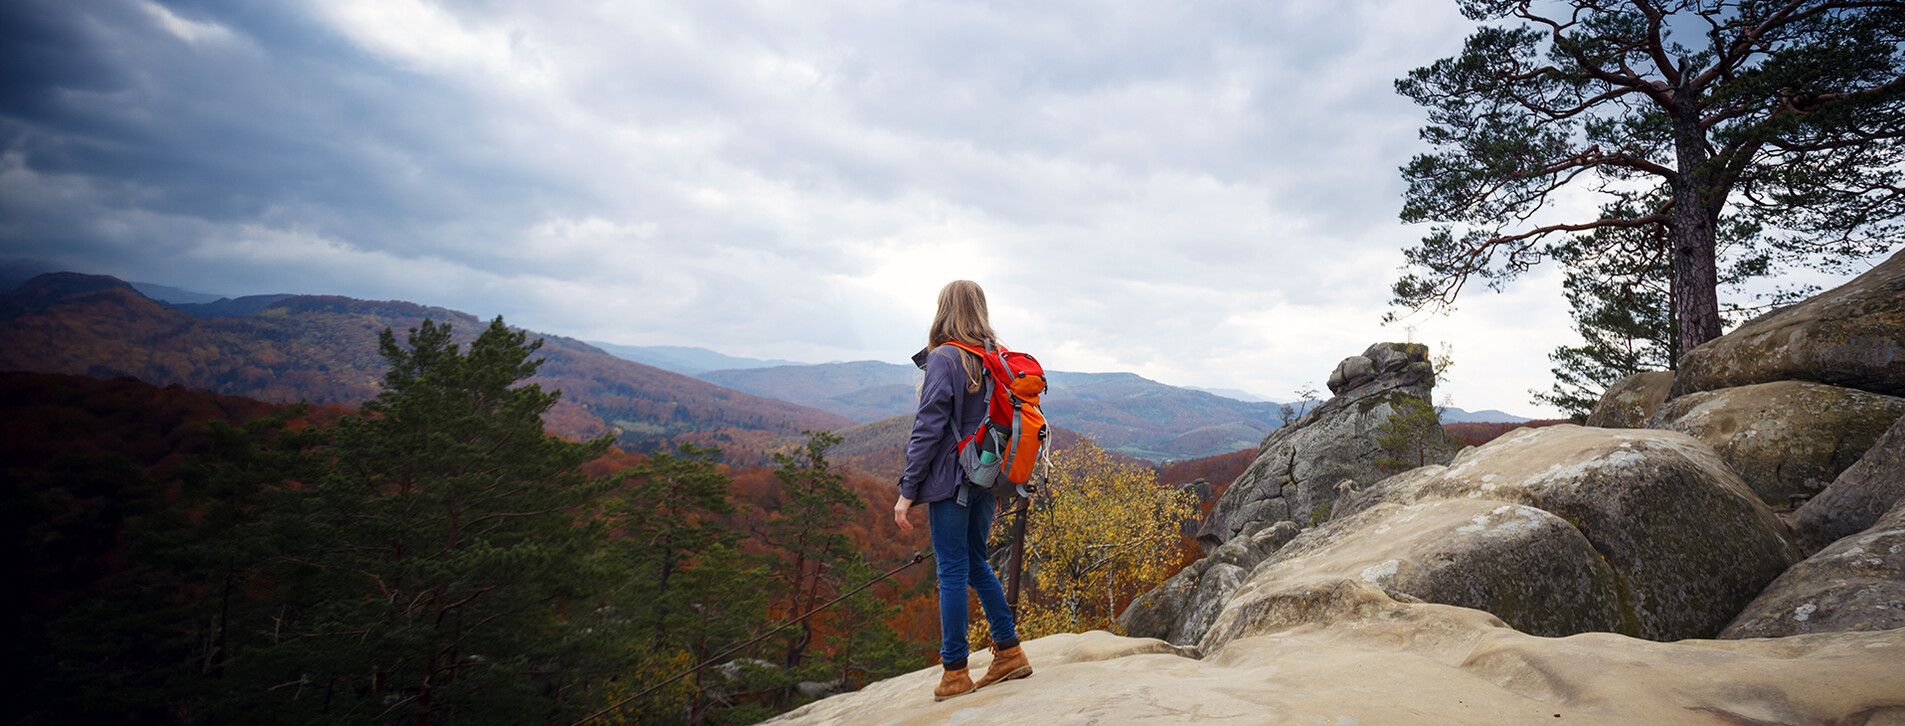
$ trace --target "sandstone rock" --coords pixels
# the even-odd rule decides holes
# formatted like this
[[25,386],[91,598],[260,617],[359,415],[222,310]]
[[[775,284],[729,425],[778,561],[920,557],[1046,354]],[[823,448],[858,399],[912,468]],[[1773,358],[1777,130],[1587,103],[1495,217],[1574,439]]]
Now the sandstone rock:
[[1179,642],[1181,627],[1191,609],[1191,605],[1198,590],[1199,580],[1212,564],[1208,556],[1184,568],[1157,586],[1135,598],[1116,619],[1118,630],[1129,636]]
[[1839,475],[1834,483],[1795,512],[1789,522],[1803,551],[1813,552],[1838,539],[1868,528],[1905,498],[1905,418],[1901,418],[1865,454],[1859,461]]
[[[1519,634],[1480,611],[1437,605],[1390,604],[1377,617],[1235,641],[1222,652],[1196,661],[1159,640],[1116,637],[1099,631],[1048,636],[1024,643],[1036,674],[937,703],[930,694],[940,675],[936,665],[869,685],[862,690],[818,701],[767,722],[783,726],[988,724],[1046,726],[1057,724],[1515,724],[1894,724],[1905,718],[1905,669],[1897,667],[1905,646],[1905,630],[1811,635],[1780,639],[1656,643],[1610,634],[1590,634],[1558,639]],[[990,654],[980,651],[970,663],[978,671],[990,664]]]
[[1798,381],[1778,381],[1689,394],[1670,401],[1656,413],[1648,428],[1679,430],[1709,443],[1757,495],[1770,506],[1782,507],[1811,498],[1852,465],[1905,413],[1905,399],[1828,385]]
[[1629,376],[1608,388],[1585,421],[1586,426],[1608,428],[1645,428],[1647,422],[1667,399],[1674,382],[1673,371],[1650,371]]
[[1778,637],[1804,633],[1881,630],[1905,627],[1905,507],[1897,507],[1869,530],[1843,538],[1782,574],[1721,633],[1719,638],[1749,638]]
[[1297,536],[1299,530],[1293,522],[1280,522],[1256,532],[1238,535],[1152,590],[1139,596],[1117,617],[1118,626],[1127,636],[1159,638],[1175,644],[1194,645],[1200,640],[1232,593],[1241,583],[1249,570]]
[[[1434,381],[1433,367],[1427,359],[1427,347],[1419,344],[1381,343],[1371,346],[1360,358],[1383,364],[1375,378],[1351,386],[1291,424],[1269,433],[1252,464],[1239,476],[1213,506],[1197,537],[1207,553],[1238,534],[1286,520],[1307,523],[1313,519],[1326,520],[1344,478],[1369,484],[1388,476],[1374,461],[1383,457],[1376,439],[1381,428],[1393,416],[1405,396],[1430,402]],[[1426,456],[1435,462],[1446,461],[1459,447],[1459,442],[1438,428],[1428,433],[1434,439]]]
[[1456,499],[1402,506],[1388,502],[1299,536],[1251,573],[1249,582],[1232,596],[1199,646],[1203,652],[1217,652],[1234,638],[1289,629],[1335,615],[1317,608],[1362,583],[1376,587],[1391,599],[1407,602],[1431,602],[1485,610],[1525,633],[1553,636],[1621,629],[1620,582],[1585,537],[1568,522],[1536,508],[1483,499]]
[[1713,636],[1778,575],[1801,558],[1778,520],[1709,446],[1685,434],[1668,431],[1588,428],[1563,425],[1514,431],[1483,446],[1463,451],[1447,468],[1430,467],[1387,478],[1363,494],[1354,509],[1367,509],[1381,502],[1411,503],[1440,499],[1494,499],[1540,508],[1572,523],[1601,554],[1628,591],[1623,631],[1653,640]]
[[1681,360],[1672,395],[1783,380],[1807,380],[1897,396],[1905,396],[1905,252],[1900,252],[1845,284],[1790,307],[1765,315],[1691,351]]

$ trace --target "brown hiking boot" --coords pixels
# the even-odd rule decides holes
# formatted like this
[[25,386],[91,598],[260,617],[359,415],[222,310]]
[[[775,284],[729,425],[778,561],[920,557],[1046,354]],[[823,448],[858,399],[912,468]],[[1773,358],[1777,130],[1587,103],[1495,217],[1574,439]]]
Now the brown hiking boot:
[[1032,674],[1033,670],[1020,645],[1016,644],[1009,648],[999,649],[995,645],[993,649],[994,657],[986,672],[977,682],[974,688],[981,688],[999,681],[1023,678]]
[[942,701],[971,692],[976,689],[973,682],[969,677],[968,668],[964,667],[962,658],[960,667],[944,669],[940,684],[934,690],[934,701]]

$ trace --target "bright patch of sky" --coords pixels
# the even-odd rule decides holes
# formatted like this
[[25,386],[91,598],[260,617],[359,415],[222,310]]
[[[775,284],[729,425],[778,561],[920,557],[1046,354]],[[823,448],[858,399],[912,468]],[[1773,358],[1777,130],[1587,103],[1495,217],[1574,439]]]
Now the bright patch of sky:
[[1548,352],[1573,340],[1556,270],[1542,269],[1496,292],[1471,289],[1453,314],[1381,325],[1404,249],[1426,231],[1399,224],[1400,166],[1419,151],[1423,113],[1391,90],[1395,77],[1457,51],[1472,26],[1449,1],[1263,2],[808,3],[359,0],[13,0],[0,12],[0,257],[42,259],[75,269],[217,294],[318,293],[435,304],[549,333],[630,345],[688,345],[762,359],[903,361],[921,344],[939,286],[966,277],[985,285],[1002,335],[1059,371],[1130,371],[1170,384],[1245,390],[1283,401],[1374,341],[1450,342],[1458,367],[1441,391],[1461,407],[1548,416],[1527,394],[1550,384]]

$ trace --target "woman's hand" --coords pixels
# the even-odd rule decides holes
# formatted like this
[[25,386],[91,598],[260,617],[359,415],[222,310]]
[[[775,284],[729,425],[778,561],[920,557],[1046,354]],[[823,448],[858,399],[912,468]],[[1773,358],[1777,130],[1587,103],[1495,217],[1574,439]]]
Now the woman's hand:
[[902,496],[899,497],[894,506],[894,521],[901,531],[910,531],[914,528],[907,516],[912,505],[913,499]]

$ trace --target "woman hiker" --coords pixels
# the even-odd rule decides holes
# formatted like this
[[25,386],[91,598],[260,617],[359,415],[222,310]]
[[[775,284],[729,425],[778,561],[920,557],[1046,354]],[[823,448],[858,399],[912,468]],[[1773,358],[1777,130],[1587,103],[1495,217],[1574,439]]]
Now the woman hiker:
[[[911,507],[925,504],[937,570],[942,646],[940,651],[944,672],[934,694],[936,702],[958,696],[999,681],[1027,677],[1033,672],[1017,638],[1014,620],[999,581],[985,559],[987,538],[995,513],[995,495],[989,490],[968,486],[967,506],[958,505],[955,491],[964,479],[955,451],[957,441],[977,429],[986,414],[983,365],[974,355],[946,343],[954,340],[984,350],[987,340],[997,340],[990,326],[983,290],[973,281],[957,280],[942,288],[928,338],[930,344],[912,359],[925,372],[916,418],[906,450],[906,464],[893,517],[902,532],[914,529],[907,516]],[[977,594],[990,628],[994,658],[986,673],[975,683],[968,674],[968,586]]]

